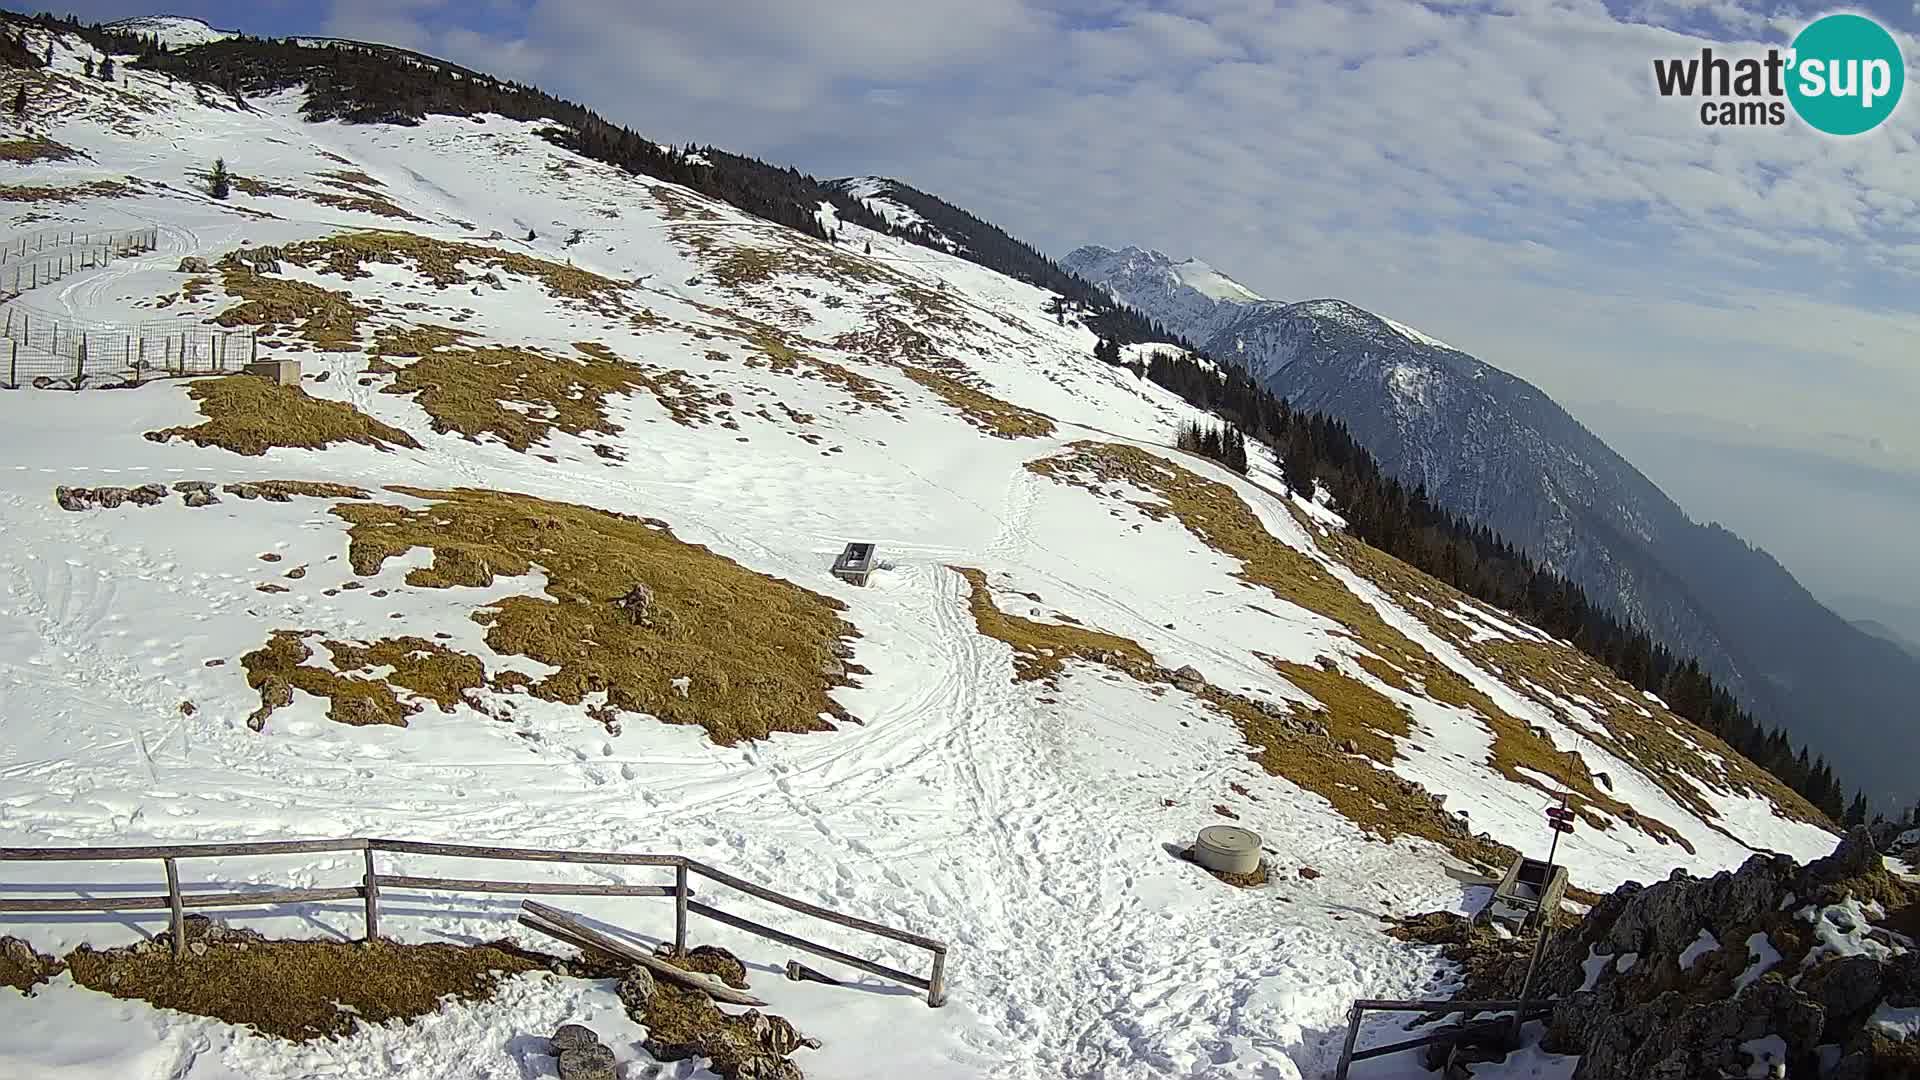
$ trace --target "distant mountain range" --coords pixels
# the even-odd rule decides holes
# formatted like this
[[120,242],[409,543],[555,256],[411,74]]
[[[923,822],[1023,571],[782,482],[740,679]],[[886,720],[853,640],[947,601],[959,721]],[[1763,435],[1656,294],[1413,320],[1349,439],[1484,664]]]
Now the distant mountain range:
[[1905,806],[1920,790],[1911,762],[1920,758],[1920,657],[1826,609],[1772,557],[1722,527],[1696,523],[1652,482],[1536,387],[1423,333],[1339,300],[1268,300],[1199,260],[1176,261],[1157,251],[1087,246],[1070,253],[1060,264],[1215,355],[1239,358],[1259,381],[1298,406],[1338,416],[1390,472],[1429,491],[1445,507],[1489,526],[1679,652],[1691,654],[1766,721],[1781,725],[1830,761],[1838,774],[1876,800]]

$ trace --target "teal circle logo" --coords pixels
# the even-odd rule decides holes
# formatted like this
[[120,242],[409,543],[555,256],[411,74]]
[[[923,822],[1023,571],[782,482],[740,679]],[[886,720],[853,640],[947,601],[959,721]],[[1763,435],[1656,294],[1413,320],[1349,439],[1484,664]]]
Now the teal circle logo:
[[1793,41],[1792,68],[1787,89],[1789,100],[1799,117],[1818,131],[1839,136],[1857,135],[1874,129],[1889,117],[1900,99],[1904,84],[1904,62],[1901,48],[1890,33],[1873,20],[1860,15],[1843,13],[1825,16],[1806,26]]

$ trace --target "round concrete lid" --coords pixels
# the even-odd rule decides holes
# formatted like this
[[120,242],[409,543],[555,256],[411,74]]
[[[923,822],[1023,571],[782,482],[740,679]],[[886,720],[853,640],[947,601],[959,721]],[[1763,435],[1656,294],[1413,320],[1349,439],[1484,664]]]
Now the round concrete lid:
[[1256,833],[1234,826],[1217,825],[1203,828],[1198,835],[1198,844],[1220,852],[1237,855],[1259,851],[1260,837]]

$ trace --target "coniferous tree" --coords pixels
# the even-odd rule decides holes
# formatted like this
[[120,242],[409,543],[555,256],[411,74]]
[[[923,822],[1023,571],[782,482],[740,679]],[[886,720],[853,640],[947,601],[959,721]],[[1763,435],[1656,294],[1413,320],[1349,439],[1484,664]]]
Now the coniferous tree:
[[1868,810],[1867,801],[1863,793],[1857,791],[1853,800],[1845,812],[1843,825],[1849,829],[1865,823]]
[[24,119],[28,105],[26,87],[24,83],[17,88],[12,107],[13,114],[16,119]]
[[111,56],[107,56],[102,60],[98,70],[98,76],[103,81],[110,82],[114,81],[115,73],[115,62]]
[[216,199],[224,200],[229,197],[231,185],[231,178],[223,158],[217,158],[209,182],[209,194]]
[[94,60],[90,56],[86,58],[84,67],[85,75],[89,78],[95,77],[96,67]]
[[45,48],[43,59],[46,65],[51,65],[53,60],[53,46],[50,41]]

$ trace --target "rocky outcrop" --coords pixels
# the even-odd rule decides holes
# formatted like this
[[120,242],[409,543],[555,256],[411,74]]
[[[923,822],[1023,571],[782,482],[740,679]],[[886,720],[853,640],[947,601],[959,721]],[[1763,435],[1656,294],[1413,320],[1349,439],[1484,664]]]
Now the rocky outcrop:
[[[1537,989],[1557,1000],[1548,1028],[1547,1049],[1581,1056],[1574,1080],[1630,1077],[1658,1080],[1737,1076],[1920,1078],[1920,1046],[1899,1042],[1872,1021],[1879,1009],[1920,1007],[1920,953],[1914,942],[1886,926],[1920,903],[1920,887],[1888,873],[1867,829],[1856,829],[1828,856],[1802,867],[1783,856],[1756,855],[1738,869],[1699,880],[1677,870],[1668,880],[1648,886],[1630,884],[1601,899],[1576,927],[1559,932],[1543,953]],[[1526,959],[1510,954],[1490,990],[1517,994]]]

